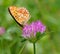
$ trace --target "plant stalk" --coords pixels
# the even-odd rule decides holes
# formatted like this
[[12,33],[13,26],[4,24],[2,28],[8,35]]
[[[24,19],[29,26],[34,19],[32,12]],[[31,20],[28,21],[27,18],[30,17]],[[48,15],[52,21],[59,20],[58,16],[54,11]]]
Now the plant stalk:
[[36,47],[34,42],[33,44],[34,54],[36,54]]

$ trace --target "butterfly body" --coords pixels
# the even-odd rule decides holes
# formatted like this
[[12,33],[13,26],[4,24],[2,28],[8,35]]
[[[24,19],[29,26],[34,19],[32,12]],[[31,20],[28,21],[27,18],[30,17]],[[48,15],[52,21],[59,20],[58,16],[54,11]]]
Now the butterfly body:
[[30,15],[27,9],[23,7],[18,8],[14,6],[11,6],[8,8],[9,12],[16,22],[21,26],[25,25],[30,18]]

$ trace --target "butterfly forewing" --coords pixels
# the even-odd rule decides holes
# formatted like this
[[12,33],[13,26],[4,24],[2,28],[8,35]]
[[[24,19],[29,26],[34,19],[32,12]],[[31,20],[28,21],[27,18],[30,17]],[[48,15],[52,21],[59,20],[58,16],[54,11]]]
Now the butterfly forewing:
[[18,22],[18,24],[22,25],[26,24],[30,17],[30,15],[27,9],[23,7],[18,8],[14,6],[12,6],[8,8],[11,15],[12,15],[16,22]]

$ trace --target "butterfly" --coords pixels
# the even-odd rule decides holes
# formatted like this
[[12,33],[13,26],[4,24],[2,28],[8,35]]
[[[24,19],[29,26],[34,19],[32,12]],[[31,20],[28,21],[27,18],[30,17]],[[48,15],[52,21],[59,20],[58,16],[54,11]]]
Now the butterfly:
[[30,18],[30,16],[29,12],[26,8],[22,7],[19,8],[15,6],[10,6],[8,9],[8,10],[10,14],[17,23],[22,27],[25,25]]

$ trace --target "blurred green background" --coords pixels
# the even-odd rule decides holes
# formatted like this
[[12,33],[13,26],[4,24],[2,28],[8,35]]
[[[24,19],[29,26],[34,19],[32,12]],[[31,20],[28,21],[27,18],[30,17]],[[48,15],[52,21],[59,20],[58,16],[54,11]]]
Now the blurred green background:
[[31,23],[33,21],[40,20],[45,24],[47,29],[46,30],[46,35],[42,38],[39,40],[38,41],[36,44],[36,54],[60,54],[60,0],[0,0],[0,27],[4,27],[5,29],[6,30],[4,34],[0,35],[0,54],[33,54],[33,47],[32,43],[28,42],[28,41],[26,42],[20,41],[24,39],[21,37],[22,32],[19,25],[17,24],[11,16],[8,11],[8,7],[13,6],[21,7],[25,7],[29,10],[31,17],[28,23]]

